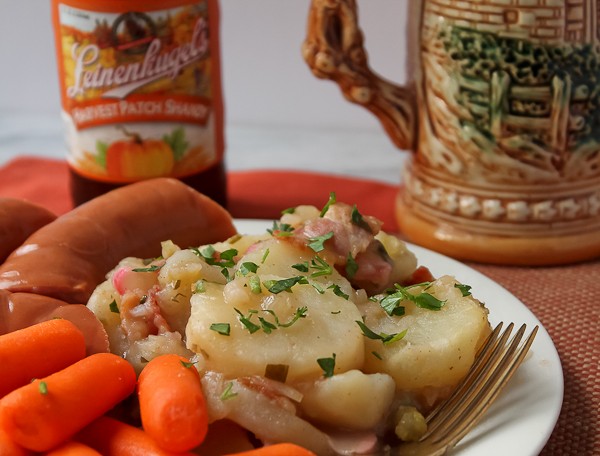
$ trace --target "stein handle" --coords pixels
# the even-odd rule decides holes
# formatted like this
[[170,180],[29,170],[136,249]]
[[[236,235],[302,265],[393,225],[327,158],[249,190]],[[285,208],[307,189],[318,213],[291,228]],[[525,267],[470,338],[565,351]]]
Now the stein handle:
[[311,0],[307,30],[307,37],[302,47],[302,54],[314,75],[320,78],[332,80],[338,84],[347,100],[365,107],[379,119],[390,139],[400,149],[412,150],[415,142],[416,134],[416,125],[415,92],[408,87],[397,85],[383,79],[370,69],[363,43],[363,34],[358,25],[358,18],[356,0]]

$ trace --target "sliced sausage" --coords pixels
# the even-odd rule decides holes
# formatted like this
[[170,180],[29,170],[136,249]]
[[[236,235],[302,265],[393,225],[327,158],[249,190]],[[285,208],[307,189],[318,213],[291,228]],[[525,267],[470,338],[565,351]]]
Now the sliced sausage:
[[36,204],[27,201],[14,198],[2,197],[0,200],[0,264],[34,232],[40,228],[56,219],[56,215],[45,208]]
[[236,233],[231,216],[225,209],[212,200],[175,179],[158,177],[116,189],[76,208],[35,232],[0,265],[0,289],[7,289],[13,292],[28,292],[56,298],[71,303],[86,303],[97,284],[104,280],[106,274],[122,259],[129,256],[152,258],[161,255],[161,241],[170,240],[183,248],[225,240]]
[[[21,329],[38,323],[56,318],[63,318],[72,322],[83,332],[85,338],[87,355],[109,351],[109,342],[107,334],[103,326],[91,310],[84,305],[78,304],[69,304],[53,298],[27,293],[11,293],[5,290],[0,290],[0,335]],[[44,349],[48,347],[40,347]]]

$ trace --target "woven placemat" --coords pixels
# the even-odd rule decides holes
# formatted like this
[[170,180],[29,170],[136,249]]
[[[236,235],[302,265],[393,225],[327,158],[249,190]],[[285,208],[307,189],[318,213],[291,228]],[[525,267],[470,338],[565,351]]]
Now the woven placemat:
[[[600,455],[600,302],[600,260],[592,262],[566,266],[531,268],[468,264],[504,287],[529,307],[545,327],[554,342],[562,362],[565,386],[563,406],[556,427],[540,456],[577,456]],[[355,202],[368,213],[386,221],[385,230],[394,231],[393,203],[397,188],[380,183],[337,176],[330,176],[313,173],[252,171],[248,172],[229,173],[229,189],[234,217],[275,218],[281,209],[299,203],[320,205],[325,202],[328,191],[335,189],[339,194],[340,200]],[[60,215],[70,209],[67,185],[67,169],[65,161],[42,159],[35,157],[21,157],[0,168],[0,196],[24,198],[44,206]]]
[[537,268],[496,266],[476,264],[469,264],[503,286],[523,302],[537,317],[551,336],[562,362],[564,378],[564,393],[563,406],[556,426],[549,440],[541,453],[542,456],[577,456],[600,455],[600,260],[576,265]]

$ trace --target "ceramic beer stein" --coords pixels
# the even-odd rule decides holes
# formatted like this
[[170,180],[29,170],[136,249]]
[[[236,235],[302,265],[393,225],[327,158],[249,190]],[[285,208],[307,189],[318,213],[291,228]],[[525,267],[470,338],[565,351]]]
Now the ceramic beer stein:
[[498,264],[551,265],[591,259],[600,256],[600,37],[600,4],[595,0],[408,0],[409,83],[403,87],[386,81],[369,68],[358,22],[356,0],[312,0],[303,56],[316,76],[337,82],[348,100],[363,106],[379,118],[388,135],[399,148],[414,151],[403,173],[403,186],[396,201],[399,226],[409,240],[457,258]]

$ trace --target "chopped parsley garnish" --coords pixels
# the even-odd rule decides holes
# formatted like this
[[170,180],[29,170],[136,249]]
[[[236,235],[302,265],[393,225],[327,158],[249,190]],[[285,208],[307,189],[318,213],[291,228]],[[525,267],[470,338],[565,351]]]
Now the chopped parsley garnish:
[[185,368],[189,368],[193,367],[194,363],[193,362],[189,362],[181,361],[181,363]]
[[220,266],[225,268],[229,267],[233,267],[235,265],[234,258],[238,253],[237,249],[229,249],[222,252],[219,252],[215,250],[214,246],[209,245],[201,250],[197,248],[191,249],[195,254],[205,260],[207,264],[216,266]]
[[120,311],[116,302],[117,301],[113,299],[109,305],[109,308],[112,313],[120,313]]
[[385,345],[393,343],[402,339],[406,336],[408,330],[406,329],[399,333],[388,335],[387,335],[383,333],[381,335],[385,338],[382,340]]
[[335,192],[330,192],[328,201],[322,209],[320,213],[320,214],[321,219],[327,212],[331,205],[336,203],[336,196]]
[[220,397],[221,400],[224,401],[231,399],[237,396],[239,394],[237,393],[232,391],[233,386],[233,382],[228,382],[225,386],[225,387]]
[[239,269],[240,273],[244,276],[248,275],[250,273],[256,273],[258,269],[258,265],[256,263],[250,262],[244,262],[240,265]]
[[257,311],[250,311],[247,317],[242,312],[235,308],[234,309],[237,314],[238,312],[238,319],[247,330],[252,334],[261,329],[261,327],[251,321],[251,317]]
[[354,205],[352,210],[351,213],[351,219],[352,223],[362,229],[363,229],[369,233],[372,234],[372,230],[368,223],[365,220],[358,210],[356,205]]
[[311,278],[328,275],[332,273],[333,271],[332,267],[325,260],[318,256],[311,260],[309,267],[309,261],[306,261],[292,265],[291,267],[301,272],[309,273],[310,267],[316,271],[312,273],[310,275]]
[[228,323],[214,323],[212,324],[211,324],[209,329],[218,333],[225,336],[229,336],[230,334],[230,324]]
[[197,281],[194,286],[193,293],[204,293],[206,290],[205,284],[204,280],[201,279]]
[[381,360],[383,359],[381,355],[377,352],[375,351],[373,351],[370,353],[378,359]]
[[405,299],[403,294],[399,293],[394,293],[385,297],[380,301],[380,305],[385,311],[388,315],[393,316],[401,316],[405,314],[405,307],[398,304]]
[[453,286],[456,288],[460,290],[462,294],[463,298],[464,297],[472,295],[470,291],[472,287],[468,285],[457,283]]
[[334,373],[336,357],[336,353],[332,353],[332,357],[326,358],[321,358],[317,359],[317,362],[323,371],[323,376],[327,378],[332,377]]
[[234,265],[234,259],[235,257],[238,253],[237,249],[232,248],[224,251],[220,253],[221,265],[225,265],[224,262],[232,266]]
[[271,251],[267,248],[264,253],[261,260],[261,264],[265,264],[264,263],[266,260],[270,252]]
[[305,262],[294,264],[291,267],[301,272],[308,272],[309,270],[308,261],[303,261]]
[[48,390],[47,383],[43,381],[40,381],[38,387],[39,391],[42,395],[46,395],[48,392]]
[[302,306],[304,307],[297,308],[294,315],[290,321],[286,323],[281,323],[275,312],[269,309],[265,310],[265,311],[273,316],[278,327],[282,327],[286,328],[292,326],[295,322],[301,318],[306,318],[308,310],[307,306]]
[[325,292],[325,291],[321,285],[317,283],[313,282],[311,282],[311,284],[316,291],[320,294],[324,294]]
[[272,293],[276,294],[280,293],[284,291],[290,291],[293,286],[297,284],[307,284],[308,282],[305,276],[295,276],[286,279],[276,280],[271,280],[263,281],[263,285]]
[[427,283],[423,284],[418,284],[407,287],[403,287],[398,284],[395,284],[395,291],[390,293],[380,301],[380,306],[391,316],[400,316],[405,314],[405,307],[398,305],[404,300],[408,300],[413,302],[418,307],[430,310],[437,311],[441,309],[444,306],[445,302],[426,292],[422,292],[418,294],[413,294],[408,291],[411,288],[417,286],[430,285]]
[[408,298],[415,303],[418,307],[430,310],[437,311],[441,310],[445,303],[445,300],[443,301],[428,293],[424,292],[417,295],[412,295],[411,293],[412,298]]
[[264,333],[269,334],[271,334],[272,331],[277,329],[276,325],[268,321],[264,318],[262,317],[258,317],[260,324],[261,327]]
[[351,252],[348,252],[348,254],[346,262],[345,270],[347,278],[350,280],[354,277],[359,268],[359,267],[355,260],[352,256]]
[[314,259],[311,260],[311,268],[315,270],[312,274],[311,272],[310,277],[313,278],[332,274],[333,270],[332,266],[330,265],[323,259],[317,255]]
[[221,269],[221,273],[225,278],[227,282],[229,282],[234,278],[232,277],[231,276],[229,270],[225,267]]
[[269,321],[264,317],[258,316],[259,325],[251,321],[253,316],[259,312],[256,310],[249,310],[247,316],[237,309],[233,308],[238,314],[238,319],[247,330],[252,334],[261,329],[264,333],[269,334],[273,331],[279,328],[287,328],[293,325],[297,321],[302,318],[306,318],[308,307],[301,307],[296,309],[295,313],[288,322],[282,323],[274,311],[269,309],[263,311],[273,317],[273,321]]
[[154,272],[160,270],[162,266],[155,265],[151,265],[151,266],[144,268],[134,268],[133,267],[132,272]]
[[250,285],[250,290],[255,294],[260,294],[262,291],[260,279],[259,277],[255,275],[256,276],[251,276],[248,281],[249,287]]
[[281,213],[282,215],[287,214],[291,214],[295,213],[296,209],[296,207],[292,207],[285,209],[281,211]]
[[271,229],[267,229],[267,232],[274,236],[284,237],[293,236],[294,227],[289,224],[280,222],[276,220],[277,221],[273,221],[273,225]]
[[360,321],[356,321],[362,332],[364,336],[370,339],[375,340],[381,340],[385,346],[387,345],[400,340],[406,336],[407,330],[395,334],[377,333],[372,330],[366,326],[364,322]]
[[349,295],[344,293],[339,285],[335,284],[332,285],[328,287],[328,289],[332,289],[334,294],[347,300],[349,299]]
[[335,232],[331,231],[323,235],[313,238],[309,238],[308,241],[309,241],[307,245],[314,251],[317,252],[324,250],[324,242],[333,237]]
[[205,259],[207,262],[211,261],[212,263],[215,259],[214,257],[216,252],[215,248],[211,245],[207,245],[204,249],[200,250],[199,248],[194,248],[193,247],[192,252],[198,256]]

